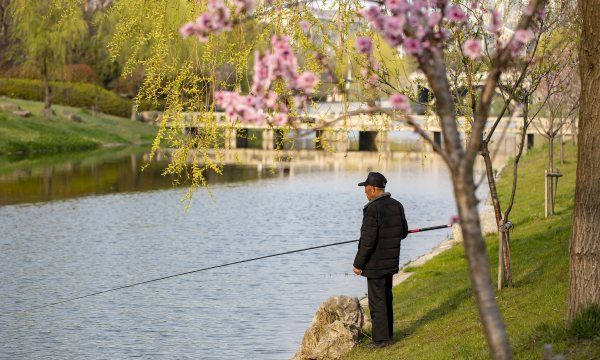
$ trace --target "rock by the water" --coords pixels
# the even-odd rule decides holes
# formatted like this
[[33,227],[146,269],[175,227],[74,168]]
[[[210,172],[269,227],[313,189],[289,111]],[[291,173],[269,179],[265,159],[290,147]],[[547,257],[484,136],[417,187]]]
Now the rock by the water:
[[0,105],[0,109],[6,111],[12,112],[21,110],[20,106],[15,104],[9,103],[1,103]]
[[335,360],[339,359],[354,348],[358,342],[361,329],[364,325],[365,317],[359,302],[358,298],[345,296],[333,296],[326,300],[318,309],[308,330],[306,331],[302,341],[301,349],[295,355],[292,360]]
[[32,115],[31,111],[23,110],[19,110],[17,111],[13,111],[12,114],[17,116],[24,117],[30,117]]
[[80,116],[72,113],[65,113],[66,117],[69,121],[78,122],[82,122],[83,120]]
[[159,122],[162,118],[162,113],[158,111],[143,111],[139,113],[139,114],[144,122],[154,124]]

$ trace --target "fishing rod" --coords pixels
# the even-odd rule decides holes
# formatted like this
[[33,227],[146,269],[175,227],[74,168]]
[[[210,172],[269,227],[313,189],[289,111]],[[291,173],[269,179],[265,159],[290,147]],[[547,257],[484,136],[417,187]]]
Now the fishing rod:
[[[222,264],[184,272],[165,276],[127,285],[120,286],[105,290],[66,299],[31,308],[27,310],[23,310],[23,312],[29,312],[70,302],[77,300],[128,288],[181,276],[204,271],[240,264],[274,257],[318,249],[335,246],[352,243],[361,241],[357,238],[356,240],[352,240],[333,243],[294,250],[273,254]],[[430,227],[413,229],[408,231],[409,234],[449,228],[458,221],[458,217],[452,217],[451,222],[447,224]]]

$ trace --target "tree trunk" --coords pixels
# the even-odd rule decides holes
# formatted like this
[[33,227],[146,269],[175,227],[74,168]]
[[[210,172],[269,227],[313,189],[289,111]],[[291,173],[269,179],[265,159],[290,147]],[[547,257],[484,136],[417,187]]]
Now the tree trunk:
[[465,249],[467,256],[470,276],[481,319],[493,359],[499,360],[512,359],[512,353],[509,343],[505,325],[496,301],[489,266],[488,257],[482,234],[480,222],[472,170],[466,170],[462,167],[453,173],[453,184],[457,206],[460,216]]
[[46,118],[50,118],[52,116],[51,101],[51,88],[49,82],[49,76],[48,72],[47,63],[44,58],[42,69],[44,92],[44,102],[43,113]]
[[581,98],[581,105],[578,130],[578,155],[576,189],[573,217],[573,227],[570,243],[570,247],[568,319],[571,321],[590,304],[600,304],[600,143],[600,76],[600,65],[597,60],[600,56],[600,0],[580,0],[579,5],[583,21],[580,52]]
[[554,159],[554,137],[550,136],[549,139],[549,154],[548,152],[549,157],[548,166],[548,170],[549,172],[553,172],[554,168],[553,169]]
[[[509,222],[509,217],[513,207],[516,193],[518,174],[518,166],[525,147],[525,140],[527,136],[527,130],[529,125],[528,120],[528,106],[526,102],[524,108],[523,123],[523,127],[517,155],[514,160],[513,167],[513,179],[510,197],[507,207],[505,210],[503,218],[504,221],[503,226]],[[509,258],[509,262],[505,265],[508,269],[506,274],[511,274],[510,263],[510,234],[507,228],[505,229],[504,238]],[[512,276],[507,279],[507,284],[512,287]]]
[[500,230],[504,228],[504,222],[502,218],[502,212],[495,180],[493,173],[493,168],[487,140],[482,142],[481,154],[484,160],[489,189],[495,216],[498,234],[498,274],[497,287],[499,291],[505,282],[506,286],[512,286],[512,277],[510,271],[510,253],[506,237],[505,236],[505,232]]
[[560,133],[560,163],[562,167],[564,164],[564,135],[563,128],[561,128]]

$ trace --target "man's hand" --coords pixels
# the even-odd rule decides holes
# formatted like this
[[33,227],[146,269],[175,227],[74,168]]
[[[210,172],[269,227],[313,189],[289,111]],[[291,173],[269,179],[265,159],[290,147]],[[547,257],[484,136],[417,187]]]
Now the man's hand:
[[362,270],[357,268],[354,268],[353,270],[356,275],[360,275],[362,274]]

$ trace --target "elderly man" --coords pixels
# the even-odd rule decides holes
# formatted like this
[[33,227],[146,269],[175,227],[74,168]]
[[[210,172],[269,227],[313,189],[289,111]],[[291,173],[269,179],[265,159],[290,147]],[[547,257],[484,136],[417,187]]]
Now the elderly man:
[[392,344],[393,326],[392,281],[393,275],[399,271],[399,262],[400,242],[408,235],[408,228],[402,204],[391,197],[391,193],[385,192],[387,180],[383,175],[377,172],[370,172],[366,180],[357,185],[364,186],[365,195],[369,201],[363,208],[363,219],[358,250],[354,262],[354,273],[367,277],[369,306],[372,322],[372,334],[373,342],[369,347],[378,348]]

